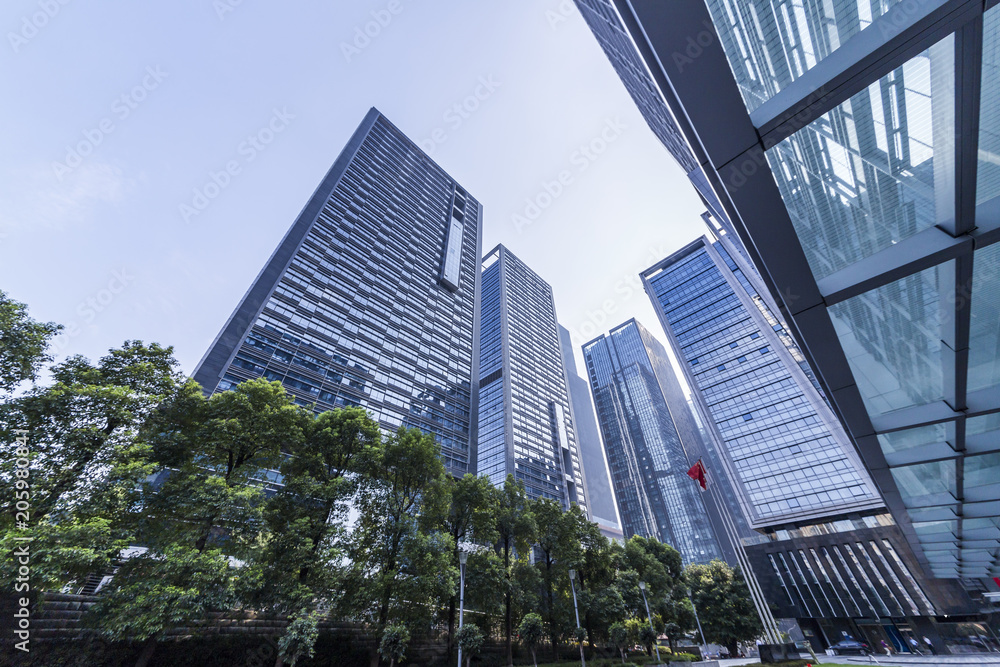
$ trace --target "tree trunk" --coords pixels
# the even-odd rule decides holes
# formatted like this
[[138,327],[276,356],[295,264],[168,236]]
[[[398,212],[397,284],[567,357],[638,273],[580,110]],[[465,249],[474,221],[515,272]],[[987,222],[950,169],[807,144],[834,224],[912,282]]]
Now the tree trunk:
[[511,584],[511,576],[509,568],[509,544],[505,542],[504,547],[504,554],[505,574],[507,578],[507,588],[505,594],[505,639],[507,658],[507,665],[513,667],[512,652],[512,604],[510,588]]
[[447,651],[446,655],[450,658],[454,645],[453,641],[455,629],[456,597],[452,595],[449,602],[448,630]]
[[730,655],[729,657],[732,658],[737,656],[738,652],[737,642],[734,641],[726,645]]
[[276,660],[274,666],[275,667],[283,667],[284,665],[284,658],[280,651],[276,657]]
[[155,651],[157,643],[156,637],[152,636],[147,639],[143,646],[143,648],[135,667],[147,667]]
[[534,667],[537,667],[537,660],[536,653],[534,648],[532,648],[532,652]]

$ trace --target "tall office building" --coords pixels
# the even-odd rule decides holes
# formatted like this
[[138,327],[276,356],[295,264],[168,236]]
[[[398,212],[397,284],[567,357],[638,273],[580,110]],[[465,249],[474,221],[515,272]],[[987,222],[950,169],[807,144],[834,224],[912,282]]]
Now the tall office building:
[[685,563],[706,563],[723,555],[700,492],[686,473],[693,462],[686,450],[687,441],[693,443],[699,436],[688,413],[688,406],[663,347],[641,324],[632,319],[582,346],[613,479],[624,534],[656,538],[675,547]]
[[907,637],[931,631],[929,617],[962,610],[962,595],[952,587],[918,581],[919,565],[827,401],[811,379],[798,347],[760,295],[759,277],[728,246],[702,237],[642,273],[642,279],[694,395],[704,422],[722,444],[715,470],[721,467],[734,486],[749,523],[759,534],[742,540],[768,598],[784,617],[797,618],[804,632],[820,649],[838,640],[844,631],[876,643],[884,640],[906,651]]
[[991,577],[1000,574],[1000,489],[991,482],[1000,468],[998,373],[997,281],[1000,122],[995,103],[1000,96],[1000,12],[991,2],[834,2],[805,7],[790,1],[658,3],[647,0],[613,0],[614,10],[660,97],[671,111],[736,233],[781,309],[923,568],[933,576],[961,579],[969,589],[997,588]]
[[504,246],[499,245],[485,256],[482,263],[481,331],[480,348],[478,473],[489,477],[495,485],[501,486],[509,473],[523,483],[529,496],[551,498],[566,507],[575,502],[589,515],[589,505],[560,346],[552,288]]
[[280,381],[297,402],[320,410],[343,406],[364,406],[388,432],[405,425],[436,435],[448,470],[456,476],[475,471],[478,358],[477,308],[482,206],[375,108],[371,109],[201,361],[193,376],[208,393],[226,390],[246,379],[261,377]]
[[559,324],[560,344],[568,382],[567,386],[573,413],[575,433],[586,479],[587,493],[590,504],[591,520],[599,524],[606,533],[617,538],[620,527],[617,509],[601,437],[595,414],[588,382],[578,374],[570,331]]
[[[977,2],[841,2],[812,4],[723,0],[665,3],[648,0],[607,0],[601,3],[627,36],[625,40],[700,166],[705,185],[723,210],[717,216],[758,271],[768,295],[782,315],[873,478],[924,576],[955,579],[974,594],[999,588],[992,577],[1000,574],[1000,487],[992,483],[1000,466],[998,381],[997,266],[1000,120],[995,110],[1000,89],[1000,8]],[[968,645],[967,626],[941,625],[944,641]],[[964,600],[963,611],[991,611],[989,599]]]

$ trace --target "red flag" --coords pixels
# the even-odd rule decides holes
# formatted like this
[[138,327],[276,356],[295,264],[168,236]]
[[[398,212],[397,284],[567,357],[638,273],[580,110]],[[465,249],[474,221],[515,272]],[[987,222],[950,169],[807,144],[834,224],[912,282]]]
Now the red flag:
[[707,490],[707,483],[706,470],[700,458],[687,472],[688,476],[699,483],[699,484],[703,490]]

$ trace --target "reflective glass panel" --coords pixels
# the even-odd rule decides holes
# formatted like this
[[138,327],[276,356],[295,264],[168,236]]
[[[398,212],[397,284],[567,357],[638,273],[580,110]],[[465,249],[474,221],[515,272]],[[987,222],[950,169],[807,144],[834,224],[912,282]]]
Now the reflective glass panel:
[[804,3],[800,0],[708,0],[708,6],[715,26],[747,107],[751,111],[810,69],[871,23],[899,0],[830,0]]
[[971,311],[971,333],[969,361],[968,391],[974,391],[1000,385],[1000,244],[992,244],[975,253],[973,265],[973,281]]
[[878,438],[884,453],[893,453],[930,445],[952,441],[955,435],[954,423],[949,422],[883,434],[879,434]]
[[954,40],[950,35],[767,151],[769,163],[814,276],[819,280],[954,215],[953,173],[954,95]]
[[954,460],[948,460],[901,467],[890,469],[905,504],[924,505],[932,504],[933,497],[948,493],[953,497],[956,492],[955,475],[955,464]]
[[977,203],[981,203],[1000,194],[1000,11],[995,7],[984,13],[983,26],[982,77],[979,145],[978,155],[977,188]]
[[943,376],[940,349],[939,272],[954,272],[954,261],[949,261],[831,306],[829,311],[869,414],[876,416],[900,409],[933,402],[943,398]]
[[1000,484],[1000,452],[975,456],[967,456],[964,461],[964,485],[966,490],[977,487]]

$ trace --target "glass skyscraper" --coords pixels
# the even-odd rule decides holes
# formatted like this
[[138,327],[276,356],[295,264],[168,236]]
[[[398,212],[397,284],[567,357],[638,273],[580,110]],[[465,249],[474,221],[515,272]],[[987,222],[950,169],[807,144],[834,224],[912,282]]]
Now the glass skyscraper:
[[614,533],[620,528],[614,495],[605,458],[604,449],[592,401],[589,383],[578,374],[570,332],[560,324],[559,328],[560,342],[568,383],[567,387],[573,412],[575,432],[583,465],[592,520]]
[[364,406],[386,431],[411,426],[437,436],[448,471],[457,475],[476,471],[476,406],[478,370],[478,325],[477,308],[482,206],[375,108],[371,109],[201,361],[193,376],[207,392],[224,391],[244,380],[259,377],[280,381],[297,403],[320,410],[343,406]]
[[703,237],[644,272],[643,281],[696,394],[696,401],[722,443],[723,462],[735,483],[751,526],[757,528],[842,512],[883,508],[883,502],[832,411],[802,369],[799,350],[761,297],[754,281],[722,243],[710,243]]
[[478,471],[499,487],[510,473],[524,484],[529,497],[550,497],[566,507],[575,502],[589,515],[589,506],[560,346],[552,288],[504,246],[499,245],[485,256],[482,263],[481,327],[479,377]]
[[688,453],[680,425],[689,426],[685,434],[689,440],[699,436],[691,428],[690,420],[675,420],[674,413],[686,413],[689,409],[663,347],[643,326],[633,319],[583,346],[587,370],[607,453],[625,536],[637,535],[656,538],[675,547],[685,563],[705,563],[723,556],[699,489],[686,473],[693,462]]
[[789,0],[709,0],[689,3],[611,0],[603,3],[631,39],[626,42],[690,148],[710,188],[788,323],[924,570],[934,576],[963,580],[970,589],[999,588],[992,578],[1000,573],[1000,488],[992,482],[1000,469],[1000,360],[1000,328],[996,327],[1000,229],[1000,113],[1000,9],[990,2],[913,2],[864,0],[806,3]]

